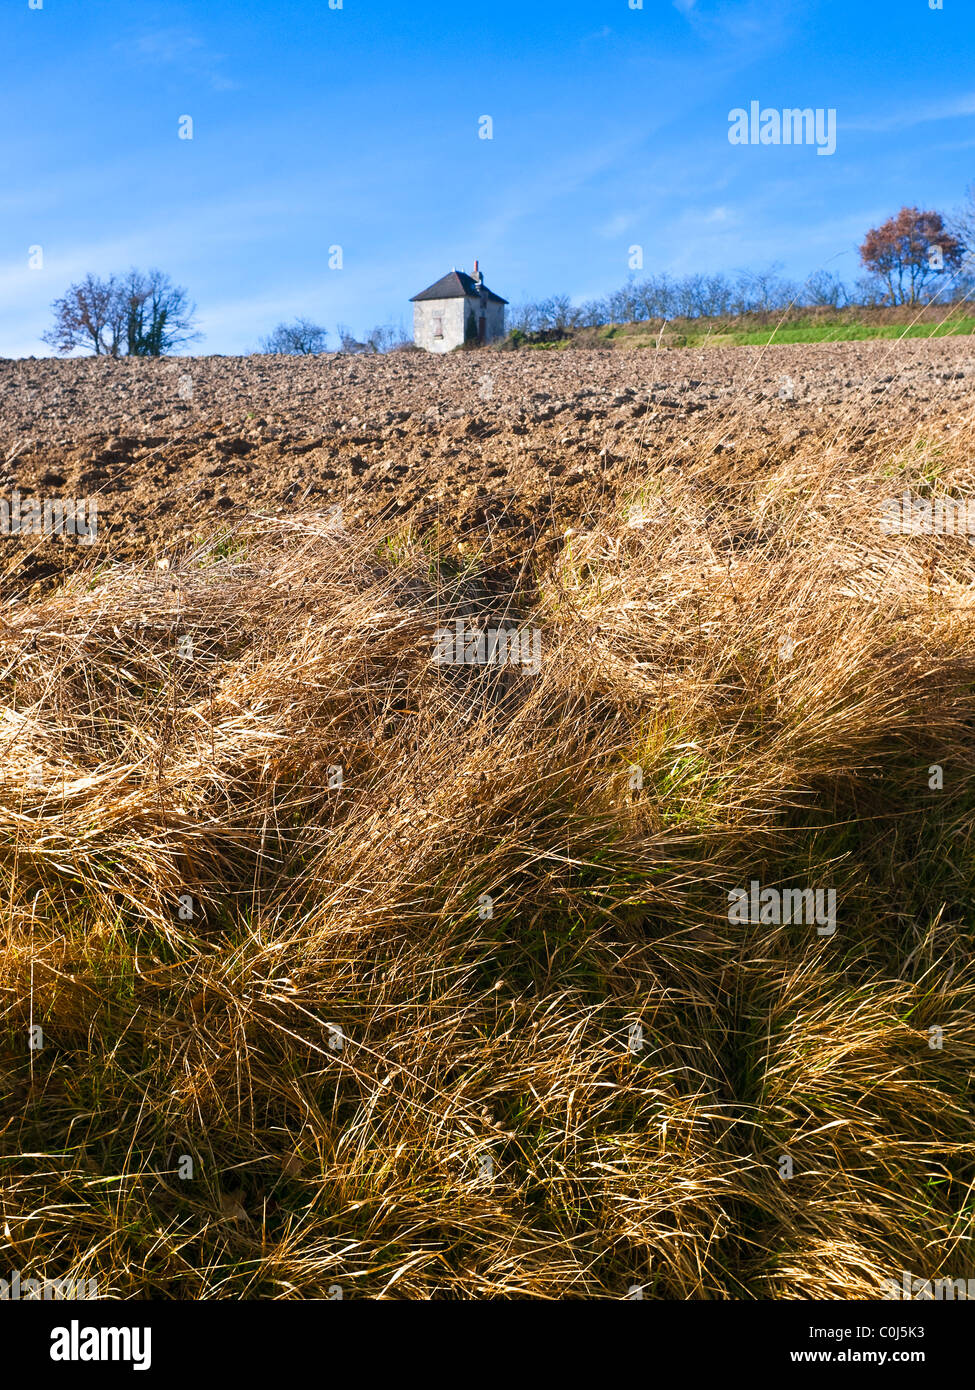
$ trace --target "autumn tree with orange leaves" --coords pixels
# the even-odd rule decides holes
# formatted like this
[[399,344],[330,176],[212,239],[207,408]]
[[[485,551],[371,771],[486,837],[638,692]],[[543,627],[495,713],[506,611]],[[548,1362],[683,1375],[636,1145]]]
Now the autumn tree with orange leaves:
[[889,303],[896,305],[917,305],[933,297],[934,285],[940,275],[960,269],[967,249],[962,241],[948,229],[940,213],[905,207],[879,227],[869,230],[859,250],[862,264],[885,282]]

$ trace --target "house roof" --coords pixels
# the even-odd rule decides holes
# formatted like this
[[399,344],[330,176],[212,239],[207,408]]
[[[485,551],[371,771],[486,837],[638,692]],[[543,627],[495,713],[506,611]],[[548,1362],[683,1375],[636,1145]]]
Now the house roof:
[[451,270],[449,273],[420,293],[412,297],[410,302],[476,296],[482,288],[488,299],[504,304],[509,302],[483,286],[479,287],[473,279],[463,271]]

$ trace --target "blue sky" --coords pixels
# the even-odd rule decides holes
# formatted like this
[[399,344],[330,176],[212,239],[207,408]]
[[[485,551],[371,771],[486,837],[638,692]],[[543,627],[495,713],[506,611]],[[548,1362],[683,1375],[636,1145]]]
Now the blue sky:
[[[379,0],[235,0],[42,0],[5,0],[0,18],[4,70],[0,194],[0,356],[43,355],[51,301],[82,274],[158,265],[187,287],[198,305],[203,353],[248,352],[279,320],[301,315],[363,333],[379,322],[412,322],[409,297],[451,269],[480,260],[488,285],[512,301],[564,292],[579,300],[603,294],[627,280],[629,246],[642,245],[646,273],[732,270],[780,264],[795,278],[826,265],[852,282],[858,272],[855,248],[865,230],[906,203],[951,210],[975,178],[975,0],[946,0],[940,12],[922,0],[649,0],[638,10],[626,0],[508,0],[468,6]],[[756,99],[765,107],[836,108],[837,153],[821,158],[812,147],[729,145],[728,111]],[[482,115],[493,118],[493,140],[477,138]],[[328,269],[328,248],[342,246],[342,269]],[[193,140],[177,138],[183,115],[193,117]],[[28,268],[31,246],[43,247],[43,269]]]

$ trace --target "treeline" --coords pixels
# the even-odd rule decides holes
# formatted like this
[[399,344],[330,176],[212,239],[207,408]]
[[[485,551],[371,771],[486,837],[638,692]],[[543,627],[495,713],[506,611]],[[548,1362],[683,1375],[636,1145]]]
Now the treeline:
[[369,332],[363,340],[357,340],[349,326],[338,324],[335,334],[337,347],[329,349],[329,331],[323,326],[303,318],[299,318],[290,323],[282,322],[271,333],[260,340],[261,353],[295,355],[314,355],[332,350],[347,353],[373,353],[386,352],[412,345],[401,326],[392,324],[378,325]]
[[735,274],[694,274],[678,278],[663,274],[630,281],[607,297],[574,305],[566,294],[514,306],[508,311],[508,328],[516,334],[560,333],[602,325],[705,318],[730,318],[802,308],[830,309],[958,303],[975,297],[973,254],[975,247],[975,191],[969,190],[967,206],[948,220],[936,211],[905,207],[881,225],[870,229],[858,251],[864,273],[851,288],[833,273],[820,270],[801,283],[782,277],[779,264],[765,271],[742,271]]
[[[663,274],[632,281],[605,297],[574,306],[568,296],[561,295],[513,306],[508,313],[508,329],[525,334],[548,332],[561,333],[575,329],[660,320],[735,317],[758,313],[784,312],[790,308],[815,308],[880,307],[891,303],[883,283],[871,278],[860,279],[852,289],[829,272],[819,272],[801,284],[782,277],[775,267],[765,272],[742,272],[733,277],[721,274],[674,277]],[[959,276],[925,301],[951,304],[975,297],[975,277]]]
[[[63,356],[79,350],[98,356],[162,356],[199,339],[195,309],[184,287],[174,284],[169,276],[154,268],[146,273],[135,269],[103,278],[92,274],[71,285],[53,305],[54,323],[40,338]],[[330,347],[330,333],[324,326],[303,317],[288,323],[282,322],[260,342],[260,352],[307,356],[332,350],[348,353],[381,353],[412,345],[402,326],[389,323],[376,326],[360,341],[348,326],[339,323],[334,331],[335,347]]]

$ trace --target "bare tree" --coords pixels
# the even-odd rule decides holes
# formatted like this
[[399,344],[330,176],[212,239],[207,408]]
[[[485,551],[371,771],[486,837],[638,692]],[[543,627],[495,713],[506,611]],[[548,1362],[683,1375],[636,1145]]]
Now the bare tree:
[[538,306],[532,302],[527,302],[523,304],[512,305],[508,312],[508,322],[509,330],[527,334],[537,331],[539,327],[539,319]]
[[193,329],[194,310],[184,289],[173,284],[168,276],[157,270],[143,273],[133,269],[123,279],[113,274],[105,280],[90,274],[70,287],[52,306],[55,318],[54,326],[40,337],[59,353],[66,354],[79,349],[98,355],[160,356],[177,346],[200,337]]
[[580,327],[596,327],[604,324],[609,321],[608,311],[604,302],[599,300],[591,300],[582,304],[577,311],[578,323]]
[[280,323],[271,334],[261,339],[261,351],[269,354],[314,355],[326,352],[327,329],[304,318],[298,318],[292,324]]
[[801,297],[805,304],[816,307],[840,308],[850,301],[849,293],[843,282],[831,272],[821,269],[809,276],[802,289]]
[[356,340],[351,328],[347,325],[339,324],[337,328],[342,353],[362,353],[370,350],[369,344]]
[[90,274],[85,279],[70,286],[66,293],[52,305],[55,318],[54,326],[41,335],[42,340],[62,355],[80,348],[96,355],[119,356],[122,351],[124,316],[118,279],[113,275],[106,280]]
[[963,246],[969,263],[975,262],[975,183],[969,185],[966,191],[966,201],[962,208],[951,218],[950,228],[955,237]]
[[542,326],[547,330],[563,334],[572,326],[574,313],[569,296],[563,294],[551,296],[542,302],[539,307],[542,318]]
[[792,282],[782,279],[780,273],[782,266],[774,262],[767,270],[739,272],[737,295],[739,312],[776,312],[789,308],[801,298],[801,293]]
[[374,327],[366,337],[366,346],[376,352],[388,352],[402,346],[410,341],[401,325],[386,324]]
[[[631,306],[630,310],[638,321],[660,318],[669,319],[676,314],[677,294],[673,283],[665,273],[632,285],[630,292]],[[610,301],[605,307],[611,321],[614,312],[623,305],[616,306],[615,297],[611,297]]]

